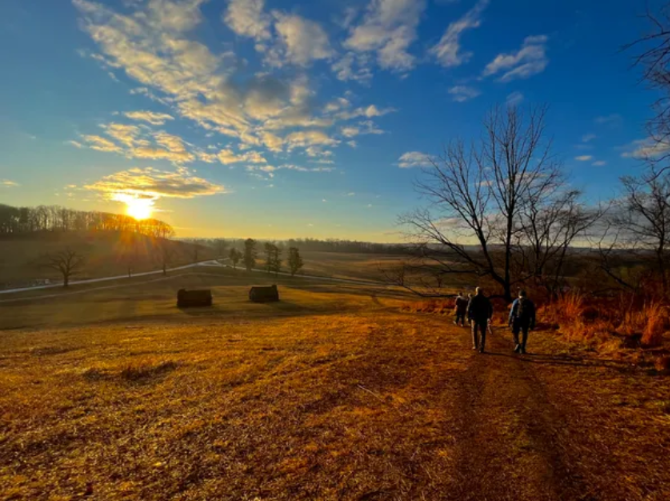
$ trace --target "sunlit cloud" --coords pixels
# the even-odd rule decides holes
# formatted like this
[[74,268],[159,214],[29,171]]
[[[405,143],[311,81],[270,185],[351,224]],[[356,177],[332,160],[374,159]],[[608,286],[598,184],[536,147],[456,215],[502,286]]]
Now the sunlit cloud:
[[594,158],[590,155],[583,155],[575,157],[575,160],[582,162],[591,160]]
[[19,183],[15,182],[11,180],[5,179],[0,179],[0,186],[3,187],[16,187],[20,186]]
[[142,199],[151,200],[151,204],[161,198],[174,198],[189,199],[201,196],[208,196],[226,192],[225,187],[196,176],[185,167],[181,167],[174,171],[166,171],[149,167],[145,168],[134,168],[112,174],[104,177],[98,181],[84,186],[84,189],[100,193],[105,199],[127,203],[132,200]]
[[171,115],[164,113],[160,113],[149,111],[136,111],[132,112],[128,112],[124,113],[125,116],[133,120],[147,122],[153,125],[163,125],[167,121],[175,119]]

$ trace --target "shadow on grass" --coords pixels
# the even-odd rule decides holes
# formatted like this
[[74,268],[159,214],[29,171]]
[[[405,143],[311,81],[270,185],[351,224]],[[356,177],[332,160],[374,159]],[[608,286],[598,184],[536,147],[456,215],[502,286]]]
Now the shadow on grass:
[[524,355],[516,354],[511,351],[509,353],[495,352],[487,351],[487,355],[510,358],[525,363],[545,365],[557,365],[591,368],[604,368],[616,370],[620,372],[640,372],[641,367],[623,361],[608,359],[599,359],[584,357],[579,357],[562,354],[550,354],[529,352]]

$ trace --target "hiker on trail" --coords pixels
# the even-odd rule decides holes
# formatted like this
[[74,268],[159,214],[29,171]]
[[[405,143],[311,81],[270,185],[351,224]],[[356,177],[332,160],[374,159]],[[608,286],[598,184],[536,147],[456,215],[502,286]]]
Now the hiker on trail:
[[[513,334],[515,346],[514,353],[526,354],[526,346],[529,330],[534,330],[536,319],[535,306],[533,302],[526,297],[526,291],[519,291],[519,297],[513,303],[510,311],[509,322]],[[521,342],[519,338],[520,331],[522,334]]]
[[466,325],[465,324],[465,318],[469,301],[459,292],[455,300],[454,306],[455,310],[455,317],[454,324],[462,326]]
[[471,324],[472,331],[473,349],[483,353],[485,349],[485,345],[487,329],[493,313],[493,309],[490,300],[485,296],[482,288],[477,287],[475,296],[470,299],[467,309],[467,317]]

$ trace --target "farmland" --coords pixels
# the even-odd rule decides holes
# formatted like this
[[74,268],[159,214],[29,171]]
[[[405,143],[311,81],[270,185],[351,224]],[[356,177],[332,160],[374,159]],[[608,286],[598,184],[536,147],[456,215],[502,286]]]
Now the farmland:
[[[484,356],[470,350],[467,330],[453,326],[447,316],[410,313],[412,298],[390,288],[279,277],[281,303],[254,304],[245,299],[249,284],[268,283],[267,277],[226,270],[190,273],[154,282],[94,290],[59,297],[0,303],[0,337],[0,499],[254,499],[667,499],[670,482],[670,460],[664,452],[670,441],[670,381],[620,362],[598,359],[559,342],[552,331],[535,332],[527,358],[512,355],[509,334],[497,326]],[[214,308],[179,310],[173,304],[178,287],[212,287]]]

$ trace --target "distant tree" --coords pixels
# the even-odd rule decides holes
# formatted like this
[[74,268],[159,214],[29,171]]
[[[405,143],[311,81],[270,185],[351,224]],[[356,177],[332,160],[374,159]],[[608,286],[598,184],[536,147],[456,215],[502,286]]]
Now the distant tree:
[[169,240],[165,239],[159,239],[154,247],[155,251],[155,257],[159,264],[162,270],[163,275],[167,277],[167,270],[173,260],[175,252],[175,244]]
[[136,234],[132,233],[122,235],[122,258],[127,270],[128,277],[131,277],[139,259],[138,240]]
[[229,254],[229,258],[233,265],[234,270],[242,256],[241,252],[234,248],[231,248]]
[[192,262],[196,264],[199,260],[201,251],[202,251],[202,247],[198,240],[193,240],[192,243]]
[[214,242],[215,246],[215,250],[219,258],[223,258],[225,254],[228,245],[225,239],[216,239]]
[[256,245],[256,241],[250,238],[249,238],[244,241],[244,250],[243,259],[244,265],[247,271],[251,271],[255,267],[256,263],[257,254]]
[[281,270],[281,258],[280,256],[281,252],[280,248],[276,245],[269,242],[265,244],[265,250],[266,256],[265,263],[265,267],[268,273],[274,273],[276,276]]
[[299,249],[295,247],[290,247],[289,249],[288,264],[290,271],[292,277],[301,270],[303,266],[303,260],[299,253]]
[[63,287],[68,287],[71,277],[79,273],[83,269],[85,262],[85,256],[77,251],[67,248],[59,251],[42,255],[39,260],[40,267],[52,269],[57,271],[63,276]]

